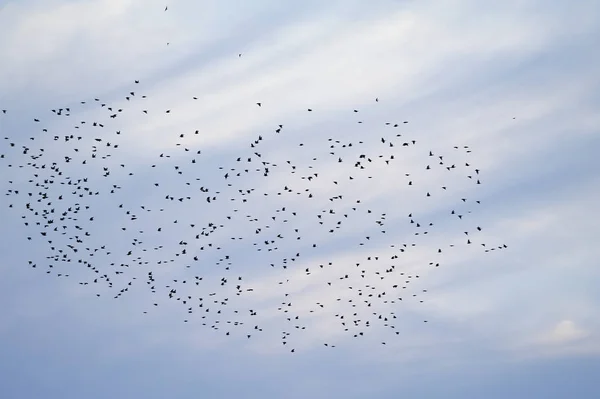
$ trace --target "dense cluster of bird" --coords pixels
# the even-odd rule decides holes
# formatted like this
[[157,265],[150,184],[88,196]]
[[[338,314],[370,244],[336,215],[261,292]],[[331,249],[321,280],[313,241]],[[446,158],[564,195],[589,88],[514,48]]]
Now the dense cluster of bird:
[[[136,134],[119,129],[118,119],[124,114],[142,117],[154,113],[170,119],[177,109],[153,110],[138,79],[123,97],[111,102],[95,98],[56,108],[30,122],[38,131],[25,138],[23,131],[3,132],[0,157],[6,201],[27,229],[24,239],[34,242],[35,254],[48,247],[43,259],[28,259],[29,267],[57,277],[73,279],[81,286],[93,287],[95,296],[119,299],[132,292],[153,297],[144,313],[169,301],[182,305],[184,323],[199,313],[203,324],[228,336],[238,335],[248,339],[263,331],[261,313],[268,313],[267,320],[281,313],[286,326],[281,332],[281,343],[293,353],[292,336],[312,327],[320,314],[334,316],[333,325],[356,338],[364,336],[369,326],[386,326],[397,336],[402,336],[396,327],[401,301],[423,302],[424,289],[411,290],[422,269],[439,267],[445,254],[463,246],[477,246],[488,252],[504,249],[506,245],[489,245],[479,239],[482,229],[471,214],[482,201],[462,197],[460,190],[453,191],[452,180],[481,185],[480,170],[469,162],[470,147],[458,144],[444,153],[421,147],[408,130],[408,121],[384,121],[352,135],[312,137],[308,142],[286,134],[287,123],[279,123],[250,140],[241,152],[217,158],[201,148],[203,129],[166,134],[172,138],[171,152],[161,151],[151,163],[126,163],[133,150],[123,140]],[[438,225],[420,215],[417,208],[431,197],[448,199],[448,220],[453,220],[463,238],[450,244],[432,240]],[[367,127],[359,109],[347,110],[352,122]],[[94,120],[72,120],[83,110],[96,111]],[[259,301],[281,295],[273,310]],[[269,106],[260,101],[250,104],[258,112]],[[1,109],[0,121],[10,119],[10,109]],[[404,198],[386,198],[389,193],[402,193]],[[404,267],[415,259],[420,262],[417,268]],[[403,208],[407,201],[412,201],[416,210]],[[315,108],[303,110],[314,115]]]

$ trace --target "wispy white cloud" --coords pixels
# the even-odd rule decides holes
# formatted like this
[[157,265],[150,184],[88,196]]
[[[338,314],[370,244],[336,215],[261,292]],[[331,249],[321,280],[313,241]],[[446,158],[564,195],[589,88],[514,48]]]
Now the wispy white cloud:
[[580,340],[590,335],[590,332],[578,326],[571,320],[562,320],[555,325],[551,330],[540,337],[540,343],[553,345],[569,343]]

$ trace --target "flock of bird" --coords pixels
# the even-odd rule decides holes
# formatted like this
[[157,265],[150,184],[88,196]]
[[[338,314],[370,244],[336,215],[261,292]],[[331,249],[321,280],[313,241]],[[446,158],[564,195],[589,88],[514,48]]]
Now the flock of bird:
[[[385,121],[369,127],[358,109],[347,110],[351,121],[365,128],[351,135],[310,137],[305,143],[301,136],[286,134],[287,123],[277,123],[250,140],[239,153],[212,155],[202,148],[202,128],[164,134],[172,139],[170,149],[158,152],[150,163],[127,162],[137,150],[127,147],[137,133],[120,129],[119,118],[144,118],[151,114],[171,119],[178,109],[153,109],[139,79],[121,97],[110,101],[94,97],[52,109],[30,122],[36,131],[24,138],[25,129],[13,132],[1,131],[0,160],[7,204],[26,227],[24,239],[33,243],[32,255],[48,248],[44,258],[27,260],[28,267],[52,276],[70,279],[100,297],[124,298],[130,292],[150,300],[143,314],[166,304],[180,304],[184,324],[199,316],[203,325],[223,334],[249,339],[267,330],[263,325],[278,316],[285,326],[279,332],[282,346],[295,353],[293,337],[325,322],[358,339],[373,326],[389,327],[393,336],[403,336],[397,327],[404,302],[423,303],[426,289],[413,289],[424,271],[441,265],[445,255],[465,246],[479,247],[486,252],[502,250],[506,245],[491,245],[479,239],[482,228],[472,217],[481,200],[461,197],[458,185],[481,185],[480,170],[470,162],[471,148],[456,144],[445,153],[419,147],[419,140],[409,130],[408,121]],[[447,220],[460,231],[461,238],[449,244],[435,241],[437,225],[420,214],[420,205],[438,198],[448,199]],[[81,111],[92,111],[93,120],[73,120]],[[0,125],[11,116],[11,109],[0,110]],[[250,105],[259,112],[269,105],[258,101]],[[414,209],[404,209],[406,201],[413,201]],[[387,198],[390,192],[406,198]],[[334,342],[323,342],[324,346],[335,347]],[[300,111],[315,114],[317,108]],[[274,297],[280,302],[264,304]]]

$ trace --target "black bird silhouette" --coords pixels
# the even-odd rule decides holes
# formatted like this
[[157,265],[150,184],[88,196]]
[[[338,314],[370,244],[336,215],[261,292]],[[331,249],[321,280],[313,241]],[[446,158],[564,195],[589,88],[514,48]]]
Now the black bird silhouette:
[[[402,257],[417,248],[427,254],[423,266],[439,267],[449,254],[466,244],[485,253],[496,253],[508,247],[504,244],[486,242],[474,231],[483,231],[470,204],[481,202],[467,194],[459,200],[450,199],[457,178],[473,184],[473,190],[478,189],[479,179],[466,180],[481,173],[464,159],[471,149],[454,145],[455,167],[440,154],[432,164],[433,151],[418,151],[417,171],[429,170],[421,176],[395,161],[417,146],[416,135],[403,131],[401,122],[375,122],[372,135],[360,136],[345,132],[299,139],[287,134],[281,123],[240,144],[241,149],[225,157],[217,153],[222,166],[214,167],[202,148],[191,140],[200,133],[197,125],[193,135],[181,131],[164,133],[164,140],[170,144],[146,165],[130,165],[124,147],[135,153],[131,133],[118,125],[120,113],[143,108],[138,102],[154,100],[141,94],[146,87],[135,79],[136,91],[124,90],[127,106],[117,110],[117,105],[96,99],[85,107],[96,107],[98,114],[53,137],[51,152],[34,136],[23,143],[17,133],[8,133],[0,152],[7,205],[26,230],[24,241],[41,246],[27,263],[32,269],[96,288],[89,294],[120,299],[146,288],[155,299],[144,304],[153,308],[169,300],[182,305],[187,313],[182,322],[199,323],[234,339],[254,339],[268,329],[261,324],[261,309],[252,309],[252,293],[260,289],[245,276],[251,275],[248,265],[262,266],[286,273],[273,286],[260,288],[281,293],[279,304],[275,306],[285,327],[280,342],[293,348],[303,331],[313,328],[308,316],[331,315],[332,325],[358,339],[377,326],[389,330],[392,337],[402,337],[396,326],[397,313],[408,300],[423,304],[427,290],[412,288],[419,275],[404,269]],[[396,201],[412,195],[429,197],[436,193],[425,177],[438,174],[441,190],[435,201],[447,201],[462,240],[433,247],[424,239],[440,225],[414,209],[397,216]],[[312,304],[299,306],[293,300],[295,293],[289,290],[295,272],[326,290],[311,297]],[[347,247],[364,250],[352,266],[333,259],[314,262],[328,257],[329,245],[346,233]],[[375,200],[367,207],[364,196],[376,196],[376,187],[389,186],[390,176],[408,182],[397,186],[401,191],[389,207]],[[84,110],[85,100],[75,107],[53,107],[50,118],[64,117]],[[178,107],[159,113],[155,117],[178,118]],[[404,225],[412,234],[404,236],[394,235],[395,227]],[[46,118],[33,119],[47,132]],[[378,252],[377,248],[389,245],[389,254]],[[147,115],[154,105],[149,104],[141,111]],[[168,268],[173,274],[155,273]],[[137,177],[145,172],[152,180]],[[365,232],[358,233],[352,226],[359,226]],[[446,172],[453,169],[465,172],[456,174]],[[330,341],[321,347],[335,348]]]

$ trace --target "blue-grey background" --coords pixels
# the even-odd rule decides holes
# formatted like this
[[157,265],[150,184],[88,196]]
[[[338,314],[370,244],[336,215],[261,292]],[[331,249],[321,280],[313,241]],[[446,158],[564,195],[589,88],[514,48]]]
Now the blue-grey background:
[[[401,337],[394,345],[380,346],[378,335],[361,341],[344,339],[325,313],[313,332],[297,336],[298,352],[279,351],[279,342],[226,340],[193,321],[183,325],[181,312],[165,307],[149,316],[141,313],[148,301],[141,292],[117,301],[27,266],[28,258],[45,256],[45,247],[26,242],[18,211],[8,209],[9,197],[0,200],[0,398],[230,398],[327,398],[600,398],[600,245],[600,164],[596,158],[600,145],[600,54],[600,3],[592,0],[579,2],[512,0],[493,4],[476,0],[430,1],[170,1],[140,0],[0,0],[0,110],[0,133],[24,145],[41,131],[32,121],[35,116],[54,132],[71,125],[48,112],[53,108],[72,106],[72,119],[93,120],[100,112],[92,107],[78,107],[79,100],[97,98],[128,110],[117,120],[123,136],[121,159],[137,176],[131,204],[154,203],[144,184],[170,177],[144,174],[160,152],[174,152],[175,133],[202,129],[202,135],[188,144],[201,146],[212,168],[235,156],[247,142],[283,123],[290,139],[278,145],[275,159],[297,156],[297,144],[329,136],[355,138],[362,134],[351,109],[359,108],[368,130],[384,121],[409,121],[410,133],[425,149],[469,145],[471,162],[482,170],[483,182],[476,195],[483,201],[477,218],[488,242],[509,246],[499,252],[457,251],[449,262],[422,277],[421,286],[428,290],[427,301],[395,310],[405,320]],[[247,274],[254,279],[259,304],[278,300],[277,285],[280,275],[249,261]],[[361,226],[358,221],[329,246],[330,256],[352,259]],[[392,181],[371,192],[373,204],[384,212],[403,206]],[[426,204],[406,197],[407,204],[436,222],[447,205],[436,197]],[[305,294],[296,303],[329,295],[328,288],[308,286],[301,278],[294,289]],[[123,95],[133,89],[148,95],[148,105],[128,104]],[[113,222],[107,214],[95,226],[107,236]],[[418,156],[405,162],[415,166],[415,182],[423,172]],[[338,348],[324,350],[322,340],[339,340]],[[61,149],[49,141],[46,152],[60,154]],[[17,180],[21,172],[2,170]]]

